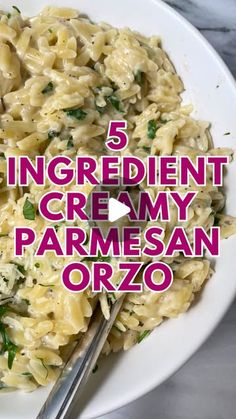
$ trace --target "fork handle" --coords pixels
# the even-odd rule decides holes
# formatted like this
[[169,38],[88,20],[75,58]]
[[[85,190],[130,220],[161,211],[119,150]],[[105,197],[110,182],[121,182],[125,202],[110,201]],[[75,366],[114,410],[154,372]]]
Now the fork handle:
[[109,320],[105,319],[100,309],[96,308],[94,318],[88,330],[80,342],[78,342],[70,358],[62,371],[50,393],[45,403],[39,413],[36,419],[68,419],[72,417],[71,413],[75,407],[88,378],[92,371],[102,350],[108,335],[120,310],[124,297],[120,297],[112,307]]

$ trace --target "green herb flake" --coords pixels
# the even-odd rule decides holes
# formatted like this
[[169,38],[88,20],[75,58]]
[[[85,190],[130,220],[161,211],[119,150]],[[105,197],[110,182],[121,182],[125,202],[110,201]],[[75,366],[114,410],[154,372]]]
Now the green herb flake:
[[168,120],[164,119],[161,118],[160,120],[161,124],[165,124],[169,122]]
[[0,320],[2,317],[3,316],[9,311],[9,308],[6,306],[1,305],[0,308]]
[[153,140],[155,137],[157,129],[157,124],[155,120],[152,120],[148,121],[148,138]]
[[138,341],[137,339],[138,343],[139,343],[151,333],[151,331],[149,330],[145,330],[145,331],[140,333],[138,337]]
[[151,149],[151,147],[148,147],[144,146],[142,147],[145,152],[150,153]]
[[32,373],[28,372],[24,372],[20,375],[25,376],[31,378],[33,377]]
[[87,245],[89,242],[89,236],[90,235],[86,234],[86,239],[84,243],[82,244]]
[[134,75],[135,82],[141,86],[143,85],[144,79],[144,74],[141,70],[137,70]]
[[12,369],[13,364],[18,348],[13,342],[9,341],[8,344],[8,368],[11,369]]
[[95,103],[95,107],[96,109],[101,115],[104,114],[106,107],[101,107],[96,104],[96,101]]
[[115,295],[112,291],[111,293],[108,293],[108,296],[113,298],[115,301],[116,299]]
[[38,268],[40,268],[40,263],[36,262],[38,263],[35,263],[35,267]]
[[98,256],[94,257],[87,257],[83,258],[81,262],[85,261],[94,262],[105,262],[109,263],[111,261],[111,257],[109,256],[102,256],[100,252],[99,251]]
[[227,136],[231,134],[230,132],[226,132],[225,131],[224,136]]
[[130,309],[123,308],[123,311],[130,314],[130,315],[134,314],[134,311],[132,310],[128,310]]
[[11,17],[11,13],[8,13],[7,16],[8,19],[12,18]]
[[19,263],[14,262],[15,267],[16,266],[18,271],[23,275],[27,274],[26,273],[26,271],[23,265],[17,264]]
[[46,94],[50,93],[54,90],[54,86],[52,82],[49,82],[42,91],[42,94]]
[[119,332],[123,333],[123,329],[122,331],[117,325],[112,326]]
[[20,15],[21,13],[21,12],[17,6],[13,5],[12,8],[18,12]]
[[97,372],[96,371],[98,370],[98,364],[96,364],[92,371],[93,374]]
[[30,220],[35,220],[36,213],[34,205],[30,202],[28,198],[26,198],[23,208],[23,214],[25,219]]
[[67,149],[70,149],[74,147],[73,138],[74,137],[70,136],[67,142]]
[[50,27],[48,30],[50,33],[53,33],[53,31]]
[[114,293],[112,292],[111,292],[107,294],[107,299],[110,306],[111,306],[116,302],[116,298]]
[[217,227],[215,226],[220,226],[220,219],[216,217],[215,217],[213,226],[214,226]]
[[60,135],[60,133],[54,130],[50,130],[49,132],[48,130],[48,139],[51,140]]
[[66,111],[67,116],[72,117],[78,120],[84,120],[87,114],[86,112],[85,112],[81,109],[72,109],[68,110],[64,110],[65,113]]
[[13,364],[18,348],[10,339],[6,331],[6,329],[5,325],[1,322],[0,323],[0,334],[2,338],[2,344],[1,353],[9,352],[8,353],[8,368],[11,369],[12,369]]
[[113,94],[114,95],[109,96],[107,99],[114,108],[119,112],[123,112],[123,108],[120,100]]

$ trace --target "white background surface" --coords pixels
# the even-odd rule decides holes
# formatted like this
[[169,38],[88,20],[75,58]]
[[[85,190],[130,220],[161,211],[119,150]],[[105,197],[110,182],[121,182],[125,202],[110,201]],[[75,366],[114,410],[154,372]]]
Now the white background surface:
[[101,417],[98,419],[218,419],[234,419],[236,415],[236,335],[235,331],[236,325],[236,302],[232,307],[221,324],[210,338],[185,366],[177,373],[163,384],[147,395],[132,403],[127,406],[112,413]]
[[[220,325],[211,337],[186,365],[177,373],[163,384],[147,395],[123,408],[99,418],[102,419],[220,419],[236,419],[236,301]],[[167,2],[196,26],[211,43],[223,58],[236,77],[236,0],[171,0]]]

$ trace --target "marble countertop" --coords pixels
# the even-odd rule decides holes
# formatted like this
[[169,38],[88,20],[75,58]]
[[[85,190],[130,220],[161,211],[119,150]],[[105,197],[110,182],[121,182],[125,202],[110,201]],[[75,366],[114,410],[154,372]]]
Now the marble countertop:
[[167,0],[166,3],[168,4],[190,21],[194,26],[198,28],[218,52],[231,70],[235,77],[236,75],[236,0]]
[[[203,346],[181,370],[152,392],[127,406],[107,415],[100,417],[100,419],[208,419],[235,419],[236,413],[236,301],[217,329]],[[199,29],[220,54],[236,78],[236,0],[167,0],[166,2],[183,15]]]

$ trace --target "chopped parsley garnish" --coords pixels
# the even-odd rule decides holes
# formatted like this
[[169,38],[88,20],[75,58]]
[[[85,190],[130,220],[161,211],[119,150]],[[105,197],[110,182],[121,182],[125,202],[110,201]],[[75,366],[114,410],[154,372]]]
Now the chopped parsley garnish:
[[111,261],[111,257],[109,256],[102,256],[100,252],[99,252],[98,256],[94,257],[89,257],[89,256],[82,259],[81,262],[87,261],[92,262],[107,262],[109,263]]
[[9,308],[5,306],[2,306],[1,304],[0,309],[0,320],[2,316],[6,314],[9,310]]
[[16,10],[20,15],[21,13],[21,12],[17,6],[13,5],[12,8]]
[[220,224],[220,219],[216,217],[215,216],[214,222],[213,226],[214,224],[215,227],[220,225],[219,222]]
[[50,33],[53,33],[53,31],[50,27],[48,30]]
[[113,94],[114,95],[109,96],[107,99],[114,108],[119,112],[123,112],[123,108],[121,102],[118,98],[118,97]]
[[230,132],[226,132],[225,131],[224,136],[227,136],[231,134]]
[[49,82],[42,91],[42,94],[47,94],[53,91],[54,87],[53,83],[51,82]]
[[148,122],[148,138],[150,139],[154,139],[156,134],[157,128],[157,122],[155,120],[151,120],[149,121]]
[[117,325],[112,326],[118,331],[123,333],[123,329],[122,331]]
[[38,263],[35,263],[35,267],[38,268],[40,268],[40,263],[36,262]]
[[96,364],[92,371],[92,373],[96,373],[96,372],[98,369],[98,364]]
[[59,136],[60,133],[54,130],[50,130],[49,132],[48,130],[48,139],[51,140],[56,137]]
[[7,16],[8,19],[12,18],[11,17],[11,13],[8,13]]
[[139,86],[143,85],[143,83],[144,79],[143,81],[144,74],[141,70],[137,70],[135,73],[134,78],[137,84],[141,85]]
[[15,266],[16,266],[18,271],[23,275],[27,274],[26,273],[26,271],[23,265],[17,264],[19,263],[14,262]]
[[[10,339],[6,330],[6,326],[0,321],[0,334],[2,338],[1,354],[2,353],[8,352],[8,368],[11,369],[16,355],[18,348]],[[0,306],[0,318],[4,315],[9,311],[9,307]]]
[[84,243],[84,245],[87,245],[89,242],[89,236],[90,235],[86,234],[86,239]]
[[116,298],[114,293],[112,292],[111,292],[107,294],[107,300],[110,306],[111,306],[116,302]]
[[127,313],[129,313],[130,316],[134,314],[134,311],[133,310],[129,310],[124,308],[123,311]]
[[23,372],[21,375],[23,376],[30,377],[30,378],[34,376],[29,372]]
[[168,120],[164,119],[161,118],[160,121],[162,124],[165,124],[169,122]]
[[74,147],[73,138],[74,137],[70,136],[67,142],[67,149],[69,149]]
[[30,220],[35,220],[35,217],[36,213],[34,205],[30,202],[28,198],[26,198],[23,208],[23,214],[25,219]]
[[96,104],[96,101],[95,103],[95,107],[97,111],[101,114],[103,114],[105,111],[106,107],[101,107]]
[[149,152],[150,152],[151,148],[152,147],[148,147],[144,146],[142,147],[144,151]]
[[66,111],[67,116],[72,117],[78,120],[84,120],[87,114],[86,112],[85,112],[81,109],[72,109],[68,110],[64,110],[65,113]]
[[115,300],[116,300],[115,294],[113,292],[109,292],[111,293],[108,293],[108,298]]
[[138,337],[138,341],[137,339],[138,343],[139,343],[150,334],[151,331],[149,330],[145,330],[145,331],[140,333]]

